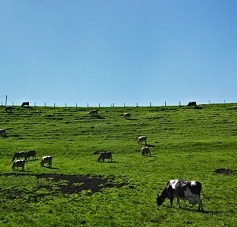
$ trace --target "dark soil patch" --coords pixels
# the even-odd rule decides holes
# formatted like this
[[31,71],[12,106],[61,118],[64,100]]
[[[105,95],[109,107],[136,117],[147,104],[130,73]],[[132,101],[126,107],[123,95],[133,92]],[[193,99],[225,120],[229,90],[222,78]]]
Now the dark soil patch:
[[226,175],[235,173],[236,171],[228,169],[222,168],[218,168],[220,169],[216,169],[215,172],[215,173],[219,174],[223,174]]
[[[79,193],[84,190],[91,190],[92,193],[98,192],[105,188],[110,188],[115,187],[119,188],[127,184],[125,182],[121,183],[113,183],[114,177],[107,178],[103,178],[102,176],[79,175],[67,175],[43,174],[41,175],[36,175],[37,178],[45,178],[48,180],[58,183],[57,185],[62,193],[65,194]],[[63,181],[63,185],[59,183]]]
[[[115,177],[111,176],[107,177],[100,176],[84,175],[75,175],[53,174],[18,174],[11,173],[7,174],[0,174],[0,176],[4,176],[6,177],[14,175],[16,177],[22,177],[22,178],[31,176],[41,180],[43,178],[47,180],[43,184],[39,183],[32,188],[31,189],[22,187],[19,184],[19,187],[13,187],[9,189],[2,189],[0,192],[0,197],[12,200],[20,198],[25,194],[28,194],[28,198],[29,202],[32,201],[37,202],[43,197],[50,195],[63,195],[76,193],[80,193],[84,190],[88,191],[88,193],[92,193],[99,192],[106,188],[115,188],[113,187],[119,188],[129,184],[125,182],[117,183],[114,183]],[[42,194],[42,189],[46,190]]]

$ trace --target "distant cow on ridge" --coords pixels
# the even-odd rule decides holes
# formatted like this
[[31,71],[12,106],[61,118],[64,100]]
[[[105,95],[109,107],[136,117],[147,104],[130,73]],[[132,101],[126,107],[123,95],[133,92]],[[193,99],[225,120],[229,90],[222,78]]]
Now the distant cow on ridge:
[[22,102],[21,107],[29,107],[29,102]]
[[100,115],[99,114],[99,110],[98,109],[94,109],[90,111],[89,114],[89,115],[94,116]]
[[192,107],[192,106],[196,106],[197,105],[195,101],[191,102],[189,102],[187,106]]

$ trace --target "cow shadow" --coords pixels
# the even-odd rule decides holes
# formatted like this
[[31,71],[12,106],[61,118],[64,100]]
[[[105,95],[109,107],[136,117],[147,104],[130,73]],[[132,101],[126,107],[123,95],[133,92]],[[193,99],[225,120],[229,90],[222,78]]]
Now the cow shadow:
[[156,145],[150,144],[146,144],[146,146],[151,147],[156,147]]
[[60,169],[57,167],[52,167],[46,166],[42,166],[42,168],[53,169]]

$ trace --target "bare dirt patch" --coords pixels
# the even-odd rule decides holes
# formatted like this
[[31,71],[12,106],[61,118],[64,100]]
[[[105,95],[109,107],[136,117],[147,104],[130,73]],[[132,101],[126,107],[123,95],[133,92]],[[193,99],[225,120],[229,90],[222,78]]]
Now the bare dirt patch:
[[222,168],[218,168],[220,169],[216,169],[215,171],[216,172],[214,173],[227,175],[235,173],[236,171],[228,169]]
[[[1,188],[0,193],[1,198],[13,200],[25,197],[27,194],[28,202],[36,202],[44,197],[48,196],[63,195],[76,193],[78,194],[85,190],[87,193],[92,194],[101,191],[106,188],[120,188],[129,183],[123,182],[119,183],[115,182],[115,177],[111,176],[107,177],[100,176],[82,175],[75,175],[53,174],[13,174],[0,174],[0,176],[8,177],[13,176],[21,178],[24,182],[24,177],[35,177],[39,180],[36,184],[29,187],[25,184],[26,186],[19,185],[19,187],[13,186],[6,188]],[[45,179],[42,181],[39,179]]]

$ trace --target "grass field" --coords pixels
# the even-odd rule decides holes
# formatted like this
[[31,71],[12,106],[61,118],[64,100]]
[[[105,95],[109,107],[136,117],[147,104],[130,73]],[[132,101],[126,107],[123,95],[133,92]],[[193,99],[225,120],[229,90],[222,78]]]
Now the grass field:
[[[0,153],[1,157],[0,182],[0,226],[130,226],[237,226],[237,205],[235,197],[237,193],[237,179],[236,175],[237,165],[237,104],[213,104],[194,107],[179,106],[159,107],[112,107],[100,108],[98,116],[89,116],[91,108],[49,107],[40,107],[24,108],[16,106],[12,112],[7,113],[2,106],[0,110],[0,128],[7,130],[7,137],[0,137]],[[197,180],[202,183],[204,212],[197,212],[197,206],[190,206],[186,201],[181,201],[182,209],[178,208],[175,200],[174,205],[171,209],[168,200],[160,207],[156,207],[156,195],[161,192],[169,179],[180,178],[190,180]],[[27,151],[35,149],[37,153],[37,159],[28,161],[25,166],[25,171],[17,170],[13,171],[11,167],[12,163],[11,159],[16,151]],[[140,150],[141,146],[136,142],[136,138],[141,135],[147,135],[152,157],[142,156]],[[98,162],[98,151],[109,150],[113,155],[113,162]],[[52,168],[40,167],[40,160],[43,155],[52,155],[53,159]],[[122,116],[125,111],[131,113],[131,119],[126,119]]]

